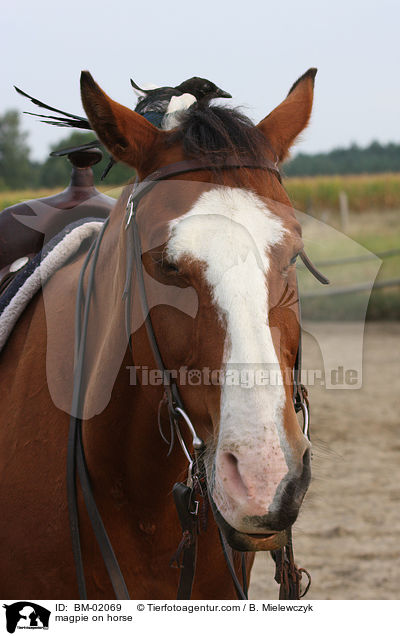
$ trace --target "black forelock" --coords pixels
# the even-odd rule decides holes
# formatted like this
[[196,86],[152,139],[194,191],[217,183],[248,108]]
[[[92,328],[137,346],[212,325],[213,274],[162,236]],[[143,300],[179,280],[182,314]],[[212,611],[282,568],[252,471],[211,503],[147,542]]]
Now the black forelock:
[[268,148],[268,143],[262,132],[254,125],[252,121],[237,109],[224,106],[212,106],[196,103],[182,114],[179,126],[171,132],[170,141],[171,145],[178,142],[182,143],[185,155],[189,158],[195,158],[207,160],[214,159],[219,162],[229,157],[259,161],[265,158]]

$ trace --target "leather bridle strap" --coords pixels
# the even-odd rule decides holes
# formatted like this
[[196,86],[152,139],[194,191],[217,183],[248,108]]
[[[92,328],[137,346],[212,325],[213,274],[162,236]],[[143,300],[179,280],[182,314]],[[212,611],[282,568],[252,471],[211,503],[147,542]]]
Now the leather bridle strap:
[[240,582],[236,573],[233,561],[233,549],[229,545],[221,529],[218,526],[218,531],[224,557],[235,588],[236,593],[239,600],[248,600],[246,573],[244,560],[244,556],[242,553],[242,567],[243,587]]
[[[279,550],[271,551],[271,555],[276,567],[274,580],[279,584],[279,599],[285,600],[302,599],[307,593],[311,584],[311,577],[309,573],[306,569],[297,567],[294,559],[294,555],[292,537],[291,527],[288,532],[289,535],[287,544]],[[307,577],[308,581],[303,592],[300,594],[300,585],[303,573]]]
[[309,434],[310,426],[310,414],[308,406],[307,391],[301,381],[302,369],[302,321],[300,300],[299,298],[298,307],[298,311],[299,333],[297,353],[293,370],[293,402],[296,413],[302,410],[303,416],[303,432],[310,440],[310,432]]
[[[74,387],[71,411],[70,426],[67,454],[67,484],[68,502],[72,544],[80,598],[87,599],[86,588],[80,543],[79,520],[77,500],[76,473],[78,474],[87,511],[106,567],[117,599],[130,599],[120,568],[98,510],[92,490],[82,442],[82,423],[84,396],[84,383],[83,374],[91,294],[94,284],[94,275],[102,239],[109,221],[107,218],[95,242],[90,248],[81,271],[78,286],[76,309],[75,334],[75,354]],[[93,258],[89,274],[87,295],[85,301],[83,289],[85,273],[91,257]],[[83,301],[84,301],[83,318],[81,319]]]
[[315,266],[306,254],[303,248],[299,253],[300,258],[306,267],[315,278],[321,283],[326,285],[330,283],[329,279],[324,276]]
[[281,183],[282,180],[278,165],[278,160],[273,161],[266,157],[256,163],[245,158],[241,161],[237,158],[230,157],[211,165],[195,159],[191,160],[185,160],[162,167],[143,179],[140,183],[144,184],[150,181],[158,181],[168,179],[169,177],[190,172],[207,171],[213,170],[215,171],[233,168],[244,169],[256,169],[267,170],[273,173]]
[[[302,365],[302,322],[300,298],[298,293],[299,300],[298,305],[299,335],[297,352],[293,372],[293,402],[296,413],[301,410],[303,414],[303,433],[310,440],[310,413],[307,388],[301,383]],[[306,267],[315,278],[322,284],[329,284],[330,281],[317,269],[308,257],[303,249],[299,253],[300,258]]]
[[[193,510],[193,490],[182,482],[174,483],[173,490],[173,495],[176,508],[183,533],[181,542],[175,555],[171,560],[170,565],[173,565],[175,560],[180,570],[180,575],[177,593],[177,600],[189,600],[191,597],[196,566],[197,552],[197,527],[198,521],[196,504]],[[180,562],[181,554],[182,551],[182,562]]]

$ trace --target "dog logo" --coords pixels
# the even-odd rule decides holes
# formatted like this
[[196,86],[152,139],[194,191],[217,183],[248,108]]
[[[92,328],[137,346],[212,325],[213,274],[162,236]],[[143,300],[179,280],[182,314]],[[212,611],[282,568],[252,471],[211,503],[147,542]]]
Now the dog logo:
[[4,604],[3,606],[6,611],[6,623],[7,631],[12,634],[14,633],[16,629],[48,629],[49,621],[51,612],[45,608],[39,605],[29,601],[20,601],[9,605]]

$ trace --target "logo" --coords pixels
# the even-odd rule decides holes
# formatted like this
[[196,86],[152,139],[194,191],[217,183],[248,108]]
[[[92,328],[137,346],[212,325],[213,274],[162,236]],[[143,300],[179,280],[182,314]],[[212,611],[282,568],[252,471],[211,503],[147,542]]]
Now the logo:
[[45,608],[39,605],[29,601],[21,601],[8,605],[3,605],[6,611],[6,623],[7,631],[12,634],[14,633],[16,629],[48,629],[49,621],[51,612]]

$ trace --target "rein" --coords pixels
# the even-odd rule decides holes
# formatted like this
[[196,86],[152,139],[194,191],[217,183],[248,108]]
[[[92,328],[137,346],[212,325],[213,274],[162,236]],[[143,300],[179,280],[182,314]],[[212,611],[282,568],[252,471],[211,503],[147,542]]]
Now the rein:
[[[171,451],[175,433],[188,461],[188,478],[186,484],[178,483],[173,487],[173,494],[183,533],[182,539],[174,558],[181,570],[177,599],[190,599],[195,571],[197,551],[197,537],[201,520],[199,512],[201,498],[203,506],[214,505],[208,490],[202,457],[205,449],[205,444],[198,436],[185,409],[176,383],[171,379],[163,361],[151,321],[145,288],[140,237],[136,218],[138,203],[159,181],[184,173],[214,169],[240,169],[244,168],[267,170],[282,180],[277,164],[268,159],[259,164],[229,160],[222,164],[208,166],[196,160],[181,161],[159,169],[134,185],[127,203],[125,225],[127,236],[127,249],[126,280],[123,295],[125,303],[125,319],[130,348],[131,346],[130,326],[131,284],[134,263],[136,268],[140,299],[147,335],[156,364],[163,377],[164,396],[159,408],[164,400],[167,405],[171,429]],[[69,516],[73,552],[80,599],[87,599],[85,578],[82,558],[77,497],[77,475],[79,479],[85,504],[98,545],[117,599],[126,600],[130,598],[123,576],[94,498],[82,440],[82,432],[84,397],[83,374],[91,296],[94,288],[94,275],[100,247],[109,219],[107,219],[86,257],[79,277],[75,315],[75,353],[74,382],[67,455],[67,489]],[[297,569],[294,563],[291,536],[285,548],[271,552],[276,564],[276,579],[280,584],[280,598],[300,598],[299,588],[302,570]],[[309,406],[306,389],[301,383],[301,325],[300,321],[300,338],[293,373],[293,401],[296,412],[302,410],[304,421],[303,432],[309,439]],[[242,583],[238,580],[233,561],[233,551],[226,540],[222,528],[218,525],[220,539],[224,555],[239,599],[247,599],[247,578],[244,552],[241,557]],[[325,284],[329,282],[313,265],[303,251],[299,254],[308,269],[319,281]],[[192,436],[193,456],[189,451],[183,437],[180,426],[183,421]],[[84,277],[89,270],[86,297],[84,291]],[[183,551],[182,565],[179,560]]]

